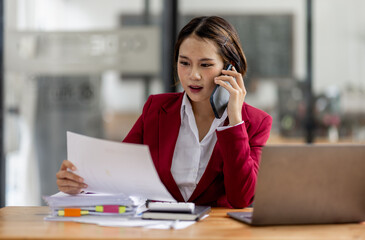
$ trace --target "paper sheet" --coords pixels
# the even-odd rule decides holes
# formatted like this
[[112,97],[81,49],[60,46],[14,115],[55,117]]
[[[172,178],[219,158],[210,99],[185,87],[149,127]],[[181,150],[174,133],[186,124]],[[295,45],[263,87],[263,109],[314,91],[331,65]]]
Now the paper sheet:
[[152,200],[171,201],[175,201],[161,181],[154,166],[149,150],[148,146],[144,145],[115,142],[93,138],[70,132],[67,132],[67,142],[68,160],[72,162],[77,168],[76,174],[84,178],[84,182],[89,185],[86,191],[98,193],[122,193],[128,196],[133,196]]
[[52,208],[63,207],[74,207],[76,202],[79,207],[85,206],[104,205],[114,205],[135,206],[139,206],[145,203],[145,199],[135,198],[122,194],[110,194],[100,193],[90,194],[82,193],[74,195],[67,194],[62,192],[59,192],[55,194],[50,196],[43,196],[43,198],[48,205]]
[[101,226],[116,227],[142,227],[154,229],[183,229],[188,227],[197,222],[194,221],[181,221],[159,220],[147,220],[139,218],[108,217],[106,216],[85,216],[77,218],[69,218],[53,216],[47,216],[44,220],[51,221],[67,221],[83,223],[94,224]]

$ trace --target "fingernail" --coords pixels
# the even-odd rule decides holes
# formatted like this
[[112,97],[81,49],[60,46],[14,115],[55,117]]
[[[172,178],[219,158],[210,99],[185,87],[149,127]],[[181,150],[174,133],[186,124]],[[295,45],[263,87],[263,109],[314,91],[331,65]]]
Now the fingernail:
[[71,169],[72,171],[76,171],[76,167],[73,166]]
[[83,185],[85,189],[86,188],[89,186],[86,184]]
[[79,181],[82,182],[85,180],[83,178],[79,178]]

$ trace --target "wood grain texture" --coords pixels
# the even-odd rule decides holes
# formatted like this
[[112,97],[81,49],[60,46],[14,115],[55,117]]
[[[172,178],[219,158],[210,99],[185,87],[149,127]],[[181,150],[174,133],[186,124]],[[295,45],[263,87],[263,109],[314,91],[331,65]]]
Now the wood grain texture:
[[0,210],[0,239],[107,239],[308,239],[365,239],[365,224],[318,225],[288,226],[252,227],[236,221],[227,216],[225,212],[232,211],[251,211],[251,209],[237,210],[218,208],[213,208],[209,217],[185,229],[179,230],[165,230],[147,229],[138,227],[134,228],[118,227],[102,227],[95,225],[70,222],[50,222],[42,220],[48,213],[48,207],[5,207]]

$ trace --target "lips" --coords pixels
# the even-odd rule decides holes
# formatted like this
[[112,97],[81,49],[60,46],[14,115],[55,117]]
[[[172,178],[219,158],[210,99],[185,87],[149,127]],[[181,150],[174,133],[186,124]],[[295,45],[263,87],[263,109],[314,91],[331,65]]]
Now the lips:
[[189,87],[192,93],[196,93],[200,92],[203,88],[204,87],[193,85],[189,86]]

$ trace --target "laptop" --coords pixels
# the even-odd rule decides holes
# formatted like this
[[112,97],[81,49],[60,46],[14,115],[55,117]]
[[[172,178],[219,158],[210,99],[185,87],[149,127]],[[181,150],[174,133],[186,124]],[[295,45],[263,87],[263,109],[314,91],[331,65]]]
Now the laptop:
[[252,212],[227,212],[230,217],[248,224],[257,226],[270,225],[309,224],[350,223],[365,221],[365,145],[338,145],[278,145],[264,147],[261,160]]

